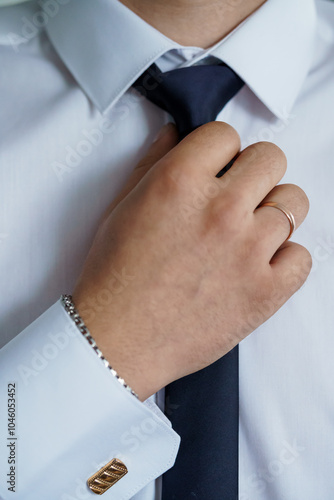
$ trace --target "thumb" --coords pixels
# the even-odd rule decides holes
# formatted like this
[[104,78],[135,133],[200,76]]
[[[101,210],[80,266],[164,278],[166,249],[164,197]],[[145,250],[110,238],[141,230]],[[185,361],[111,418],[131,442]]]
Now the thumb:
[[150,147],[145,157],[141,159],[133,171],[126,184],[120,193],[112,203],[108,210],[108,214],[130,193],[149,170],[172,149],[176,146],[179,140],[176,126],[172,123],[168,123],[162,127],[155,140]]

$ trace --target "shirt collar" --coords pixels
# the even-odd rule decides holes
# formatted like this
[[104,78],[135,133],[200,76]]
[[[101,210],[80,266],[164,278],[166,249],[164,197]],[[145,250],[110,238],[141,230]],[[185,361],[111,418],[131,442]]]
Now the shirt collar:
[[99,110],[103,112],[110,108],[151,64],[164,53],[179,46],[148,24],[117,0],[70,0],[67,4],[61,6],[57,15],[50,19],[46,29],[50,39],[58,53],[83,89]]
[[314,0],[268,0],[264,5],[242,23],[231,35],[227,37],[214,48],[212,54],[224,61],[242,78],[258,97],[275,115],[281,118],[290,112],[312,63],[314,49],[316,29],[316,13]]
[[[101,112],[107,111],[151,64],[168,51],[181,47],[148,24],[117,0],[70,0],[67,4],[61,6],[57,15],[49,19],[46,29],[50,39],[58,53],[71,72],[88,96]],[[230,34],[204,54],[210,54],[222,60],[234,69],[264,104],[278,117],[283,117],[290,112],[309,69],[312,60],[316,18],[314,0],[268,0],[265,4],[248,18]],[[202,53],[192,63],[204,56]]]

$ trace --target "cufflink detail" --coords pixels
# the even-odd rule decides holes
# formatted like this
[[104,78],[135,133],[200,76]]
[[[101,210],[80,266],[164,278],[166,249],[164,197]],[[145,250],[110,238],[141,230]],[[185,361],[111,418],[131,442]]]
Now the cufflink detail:
[[128,470],[124,463],[120,460],[115,458],[103,467],[96,473],[88,479],[87,484],[91,491],[96,494],[101,495],[127,474]]

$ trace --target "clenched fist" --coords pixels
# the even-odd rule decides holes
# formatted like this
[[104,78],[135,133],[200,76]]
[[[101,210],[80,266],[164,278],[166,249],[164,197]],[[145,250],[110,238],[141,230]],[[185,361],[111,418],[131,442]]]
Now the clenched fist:
[[[216,174],[239,153],[240,144],[237,132],[225,123],[213,122],[199,128],[178,144],[177,132],[172,125],[167,126],[135,170],[123,192],[109,208],[102,221],[73,295],[74,302],[101,350],[110,363],[143,400],[170,382],[203,368],[220,358],[279,309],[290,296],[304,283],[311,268],[311,258],[307,250],[298,244],[285,241],[290,231],[289,221],[283,213],[273,207],[258,207],[265,200],[280,202],[294,214],[298,227],[308,212],[308,200],[303,191],[295,185],[277,185],[286,171],[286,158],[279,148],[269,143],[259,143],[249,147],[239,154],[231,169],[220,179]],[[96,301],[103,290],[108,290],[110,300]],[[122,282],[123,286],[115,286],[115,275]],[[95,315],[93,304],[99,304]]]

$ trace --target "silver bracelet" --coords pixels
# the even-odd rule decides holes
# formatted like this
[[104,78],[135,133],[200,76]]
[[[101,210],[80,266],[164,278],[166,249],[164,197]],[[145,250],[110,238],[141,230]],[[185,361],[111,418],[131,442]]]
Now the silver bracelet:
[[112,374],[124,388],[134,396],[139,399],[138,395],[125,382],[111,366],[97,346],[97,345],[75,307],[71,295],[63,294],[60,300],[65,310],[69,315],[76,325],[80,332],[86,339],[95,352],[102,361],[105,367],[110,370]]

